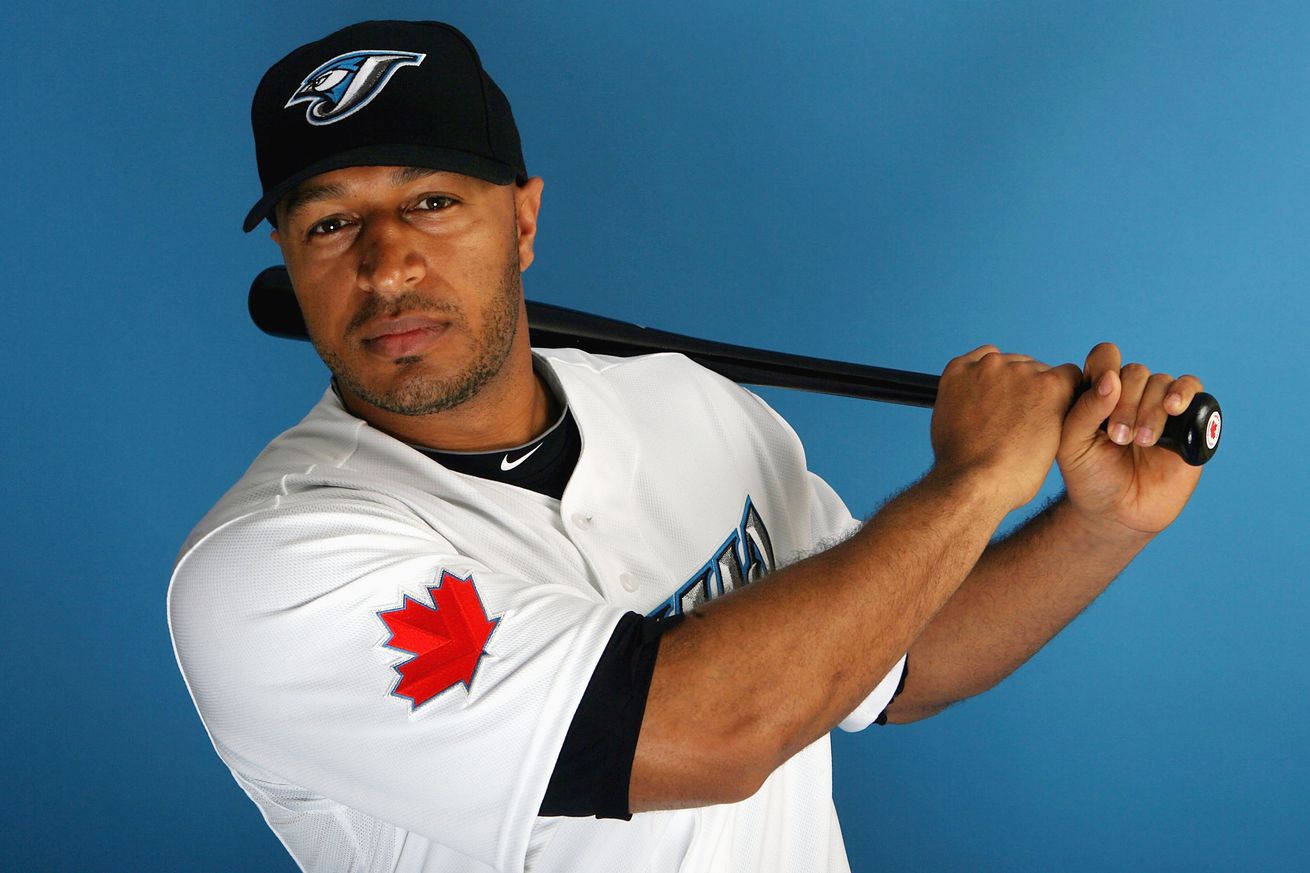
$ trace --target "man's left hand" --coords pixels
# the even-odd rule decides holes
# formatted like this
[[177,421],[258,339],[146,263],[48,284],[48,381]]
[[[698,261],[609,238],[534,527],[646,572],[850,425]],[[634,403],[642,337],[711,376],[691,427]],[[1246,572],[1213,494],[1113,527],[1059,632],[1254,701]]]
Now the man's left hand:
[[[1155,446],[1168,416],[1182,413],[1204,386],[1195,376],[1186,375],[1176,379],[1168,374],[1154,373],[1138,362],[1124,365],[1118,347],[1104,342],[1091,350],[1084,366],[1084,376],[1091,385],[1075,403],[1066,417],[1057,457],[1071,505],[1093,523],[1114,532],[1150,536],[1164,529],[1176,518],[1199,482],[1201,468],[1188,465],[1174,452]],[[1106,431],[1100,431],[1100,424],[1108,419]]]

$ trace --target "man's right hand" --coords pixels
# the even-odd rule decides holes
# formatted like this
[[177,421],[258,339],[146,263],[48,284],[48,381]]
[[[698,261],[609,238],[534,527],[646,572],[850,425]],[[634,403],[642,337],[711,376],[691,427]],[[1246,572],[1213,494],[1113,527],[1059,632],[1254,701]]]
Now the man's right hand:
[[1003,354],[995,345],[985,345],[950,361],[942,375],[931,425],[931,439],[936,461],[933,469],[951,475],[980,475],[1013,510],[1036,497],[1054,461],[1065,417],[1082,373],[1074,363],[1052,367],[1025,355]]

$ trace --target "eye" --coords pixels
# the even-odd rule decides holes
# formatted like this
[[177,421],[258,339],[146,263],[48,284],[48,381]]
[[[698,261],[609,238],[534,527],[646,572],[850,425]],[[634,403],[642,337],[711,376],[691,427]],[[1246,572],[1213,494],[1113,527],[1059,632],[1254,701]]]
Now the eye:
[[436,194],[428,194],[420,198],[416,205],[416,209],[420,211],[440,211],[455,205],[458,201],[448,196]]
[[308,236],[325,236],[333,234],[341,230],[347,225],[347,221],[343,218],[339,217],[329,217],[311,225],[308,231]]

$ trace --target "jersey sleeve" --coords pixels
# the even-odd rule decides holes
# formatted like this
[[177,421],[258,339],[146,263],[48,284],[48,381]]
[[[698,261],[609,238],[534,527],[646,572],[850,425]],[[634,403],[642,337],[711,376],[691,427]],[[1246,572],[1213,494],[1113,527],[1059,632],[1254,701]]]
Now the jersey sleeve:
[[823,478],[812,472],[807,472],[810,489],[810,518],[811,536],[814,550],[825,548],[851,536],[861,527],[860,522],[853,517],[845,503],[835,491]]
[[621,613],[580,586],[520,578],[462,557],[441,537],[394,506],[362,500],[320,501],[245,515],[209,534],[180,559],[170,591],[169,614],[178,662],[216,749],[234,771],[260,782],[297,788],[408,830],[499,870],[521,870],[531,830],[572,716]]
[[575,712],[539,811],[544,816],[590,816],[630,820],[629,790],[636,749],[662,634],[682,621],[684,616],[658,617],[627,613],[619,622],[596,667]]

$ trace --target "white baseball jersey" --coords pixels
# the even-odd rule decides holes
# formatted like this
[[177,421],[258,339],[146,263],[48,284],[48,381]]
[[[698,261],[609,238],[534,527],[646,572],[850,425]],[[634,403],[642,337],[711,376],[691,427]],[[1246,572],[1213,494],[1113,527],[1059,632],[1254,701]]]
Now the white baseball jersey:
[[[562,499],[455,472],[349,414],[330,389],[302,422],[276,439],[190,535],[178,559],[169,593],[169,618],[179,665],[217,752],[301,867],[313,871],[537,872],[846,871],[848,867],[831,795],[830,748],[825,736],[777,769],[754,796],[739,803],[610,819],[539,816],[540,804],[576,707],[620,615],[678,612],[744,583],[856,525],[841,500],[806,467],[801,444],[788,426],[756,396],[675,354],[615,360],[569,350],[537,352],[578,423],[584,446]],[[901,675],[903,659],[842,727],[862,729],[886,707]]]

